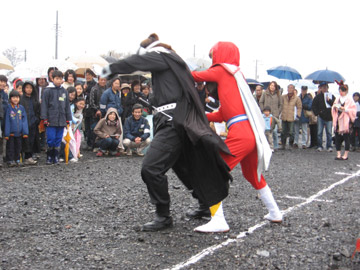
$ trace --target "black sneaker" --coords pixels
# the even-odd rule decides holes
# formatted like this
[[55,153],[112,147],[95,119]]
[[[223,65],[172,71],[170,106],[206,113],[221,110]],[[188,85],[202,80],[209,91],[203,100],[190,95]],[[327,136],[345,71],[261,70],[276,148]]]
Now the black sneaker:
[[186,216],[189,218],[196,219],[206,218],[210,218],[211,216],[210,209],[206,207],[201,207],[200,205],[197,209],[193,210],[189,210],[186,212]]
[[148,232],[154,231],[158,231],[163,230],[169,228],[173,226],[173,220],[171,216],[167,217],[160,216],[156,214],[155,219],[152,221],[147,223],[142,226],[142,231],[150,231]]

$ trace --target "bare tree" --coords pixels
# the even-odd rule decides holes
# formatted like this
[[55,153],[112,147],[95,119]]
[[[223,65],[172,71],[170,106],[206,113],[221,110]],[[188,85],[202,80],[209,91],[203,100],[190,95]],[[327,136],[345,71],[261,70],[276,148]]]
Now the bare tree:
[[7,49],[3,52],[3,55],[7,57],[10,61],[11,63],[14,67],[19,63],[25,59],[21,53],[20,55],[16,47],[11,47]]

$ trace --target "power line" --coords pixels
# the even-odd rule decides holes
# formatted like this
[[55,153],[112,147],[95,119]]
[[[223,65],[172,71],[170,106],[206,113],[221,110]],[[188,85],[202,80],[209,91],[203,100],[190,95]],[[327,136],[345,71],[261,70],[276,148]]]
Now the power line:
[[58,11],[56,11],[56,18],[55,33],[55,59],[58,59],[58,36],[59,32],[58,17]]

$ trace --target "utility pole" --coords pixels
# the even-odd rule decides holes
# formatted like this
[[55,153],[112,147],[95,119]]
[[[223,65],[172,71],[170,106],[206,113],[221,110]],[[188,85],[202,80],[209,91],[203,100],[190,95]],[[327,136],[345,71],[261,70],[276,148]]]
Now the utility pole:
[[196,45],[194,43],[194,48],[193,55],[194,59],[196,57],[195,54],[195,49]]
[[256,58],[255,72],[255,80],[259,79],[258,78],[257,71],[257,67],[258,61]]
[[58,11],[56,11],[56,18],[55,33],[55,59],[58,59]]
[[24,60],[26,63],[27,59],[27,51],[25,48],[24,53]]

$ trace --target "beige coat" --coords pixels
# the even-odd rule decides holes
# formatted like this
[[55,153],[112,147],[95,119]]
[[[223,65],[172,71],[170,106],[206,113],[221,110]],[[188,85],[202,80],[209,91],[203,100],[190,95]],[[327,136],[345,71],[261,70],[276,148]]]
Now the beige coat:
[[265,90],[267,91],[264,91],[259,101],[259,104],[262,112],[266,106],[269,106],[271,109],[271,114],[277,118],[279,118],[279,116],[282,110],[283,105],[281,96],[276,94],[277,93],[271,94],[269,90]]
[[[105,117],[99,120],[99,121],[95,127],[94,130],[95,135],[97,136],[95,141],[106,138],[106,135],[115,136],[119,136],[119,143],[118,148],[123,149],[124,149],[123,144],[123,130],[122,126],[121,119],[118,114],[117,109],[113,108],[109,108],[107,112]],[[116,126],[111,126],[107,125],[106,120],[108,119],[108,115],[112,112],[116,112],[115,113],[117,116],[118,125]]]
[[302,103],[300,98],[294,94],[289,101],[288,94],[286,94],[281,96],[282,100],[283,107],[281,115],[281,120],[284,121],[293,122],[295,119],[295,106],[296,108],[296,114],[298,118],[300,118],[302,109]]

